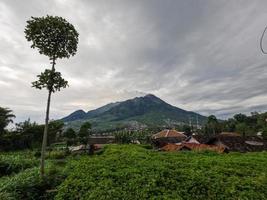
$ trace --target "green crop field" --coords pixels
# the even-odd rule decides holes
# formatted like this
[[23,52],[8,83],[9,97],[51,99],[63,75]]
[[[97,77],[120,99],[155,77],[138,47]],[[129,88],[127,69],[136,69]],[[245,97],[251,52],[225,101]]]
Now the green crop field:
[[139,146],[131,145],[112,145],[107,147],[102,155],[91,157],[84,157],[77,161],[75,161],[68,166],[71,172],[65,180],[59,187],[59,191],[56,197],[57,200],[78,199],[267,199],[267,153],[252,153],[242,154],[238,153],[224,154],[219,154],[207,152],[200,153],[184,152],[177,153],[161,152],[156,152]]
[[10,164],[10,170],[5,174],[0,177],[0,199],[55,199],[59,200],[78,199],[168,199],[255,199],[267,199],[267,152],[255,153],[238,153],[220,154],[209,152],[195,153],[197,152],[158,152],[148,148],[150,146],[134,145],[107,145],[101,154],[90,156],[86,155],[78,156],[69,156],[65,157],[57,153],[51,154],[47,157],[48,161],[46,167],[47,179],[41,182],[38,171],[38,159],[34,157],[34,153],[28,152],[0,153],[0,167]]

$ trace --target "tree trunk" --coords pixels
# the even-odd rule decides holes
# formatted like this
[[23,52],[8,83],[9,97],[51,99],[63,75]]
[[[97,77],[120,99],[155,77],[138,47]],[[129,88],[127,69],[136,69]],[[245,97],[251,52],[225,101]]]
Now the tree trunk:
[[[43,179],[44,177],[45,160],[45,155],[47,143],[48,131],[49,116],[50,106],[51,99],[52,89],[49,89],[48,97],[47,101],[46,116],[45,121],[45,125],[43,137],[42,146],[41,155],[41,159],[40,174]],[[52,69],[54,72],[55,68],[55,57],[53,57],[52,64]]]
[[45,154],[47,142],[48,129],[49,115],[50,106],[51,96],[52,91],[49,91],[47,103],[46,114],[45,122],[45,126],[44,131],[42,144],[41,157],[41,165],[40,172],[42,179],[44,176],[44,170]]

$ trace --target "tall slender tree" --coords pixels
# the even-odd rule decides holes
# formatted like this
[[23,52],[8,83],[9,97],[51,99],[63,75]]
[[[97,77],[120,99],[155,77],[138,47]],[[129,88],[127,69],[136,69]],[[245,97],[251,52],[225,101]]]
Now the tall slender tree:
[[78,33],[72,24],[71,24],[62,17],[52,16],[48,15],[44,17],[31,17],[31,19],[27,21],[27,24],[25,30],[25,36],[27,40],[32,42],[31,48],[37,48],[40,54],[47,56],[51,62],[51,69],[47,69],[38,76],[38,80],[32,83],[32,87],[39,89],[46,88],[48,91],[48,95],[46,111],[45,123],[45,127],[43,137],[41,156],[41,162],[40,173],[43,178],[44,176],[44,167],[45,151],[47,143],[47,134],[48,130],[49,114],[51,98],[51,94],[63,88],[66,88],[68,85],[67,81],[62,78],[61,73],[55,70],[56,61],[57,59],[68,58],[75,55],[77,51],[78,39]]

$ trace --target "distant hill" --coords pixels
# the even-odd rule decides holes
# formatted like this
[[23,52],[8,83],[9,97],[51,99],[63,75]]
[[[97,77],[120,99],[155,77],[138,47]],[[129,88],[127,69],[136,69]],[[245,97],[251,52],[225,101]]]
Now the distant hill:
[[62,119],[66,124],[68,126],[72,127],[77,128],[85,121],[90,121],[93,125],[94,129],[99,130],[109,130],[111,129],[128,127],[131,128],[137,128],[155,126],[167,126],[173,124],[188,124],[190,119],[191,119],[192,124],[196,124],[198,119],[199,124],[203,124],[206,119],[206,117],[191,111],[187,111],[171,105],[165,102],[159,98],[151,94],[142,97],[138,97],[121,102],[111,103],[97,109],[86,112],[82,110],[78,110],[65,117]]

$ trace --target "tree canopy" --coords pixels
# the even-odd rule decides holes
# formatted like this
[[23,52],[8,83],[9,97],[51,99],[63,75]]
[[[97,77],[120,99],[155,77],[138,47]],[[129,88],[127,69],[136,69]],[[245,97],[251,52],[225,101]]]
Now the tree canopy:
[[68,85],[68,81],[67,81],[64,79],[62,77],[60,72],[55,72],[57,71],[53,70],[46,69],[44,73],[43,71],[40,75],[37,75],[38,79],[37,81],[32,82],[32,87],[34,87],[38,89],[46,88],[49,91],[53,92],[60,91],[61,88],[66,88]]
[[68,58],[75,55],[77,50],[78,38],[79,35],[74,26],[61,17],[55,16],[51,16],[47,15],[46,17],[33,17],[27,21],[27,25],[25,29],[26,39],[32,42],[31,48],[37,48],[40,54],[43,54],[47,56],[51,59],[64,58]]
[[88,137],[90,133],[91,125],[91,123],[89,122],[85,122],[85,124],[84,122],[80,128],[79,133],[78,132],[79,137],[83,138],[84,137]]
[[76,133],[72,128],[68,128],[64,133],[64,135],[67,139],[71,139],[76,138]]

